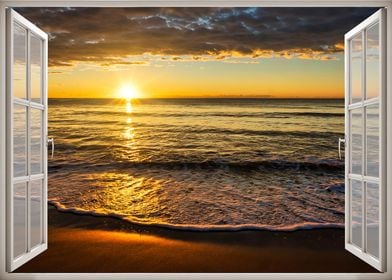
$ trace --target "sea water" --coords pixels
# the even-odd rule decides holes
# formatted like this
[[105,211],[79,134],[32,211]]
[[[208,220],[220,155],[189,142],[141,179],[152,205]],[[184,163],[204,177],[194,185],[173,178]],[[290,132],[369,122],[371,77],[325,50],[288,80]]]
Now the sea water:
[[107,99],[49,99],[49,136],[55,138],[56,148],[54,157],[49,159],[49,200],[64,211],[116,216],[135,223],[157,225],[182,229],[205,230],[236,230],[241,229],[292,230],[300,228],[331,227],[344,227],[344,161],[338,159],[337,144],[338,138],[344,136],[344,100],[262,99],[149,99],[131,100]]

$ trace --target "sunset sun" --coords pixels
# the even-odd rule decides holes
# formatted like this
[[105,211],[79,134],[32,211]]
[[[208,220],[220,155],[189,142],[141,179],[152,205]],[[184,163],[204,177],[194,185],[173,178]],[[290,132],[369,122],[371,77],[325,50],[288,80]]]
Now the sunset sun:
[[141,97],[140,96],[140,94],[137,88],[133,85],[128,84],[126,85],[122,85],[119,90],[118,93],[118,97],[121,98],[128,100],[129,100]]

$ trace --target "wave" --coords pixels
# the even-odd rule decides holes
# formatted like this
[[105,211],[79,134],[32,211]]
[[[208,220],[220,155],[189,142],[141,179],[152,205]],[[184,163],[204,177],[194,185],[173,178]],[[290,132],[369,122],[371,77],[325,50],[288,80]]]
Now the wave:
[[[194,112],[174,113],[168,112],[160,113],[155,111],[147,112],[133,112],[130,114],[125,112],[119,111],[95,110],[88,110],[83,112],[83,117],[90,115],[97,116],[95,115],[104,116],[124,116],[124,115],[136,117],[157,117],[161,118],[172,117],[178,118],[201,117],[216,117],[239,118],[290,118],[298,116],[311,117],[320,117],[324,118],[337,117],[344,117],[344,113],[328,112],[263,112],[245,113],[237,112],[233,113],[229,112]],[[51,122],[63,122],[63,119],[59,119],[57,120],[51,120]]]
[[160,222],[149,222],[143,221],[135,217],[132,217],[116,213],[106,213],[101,211],[87,210],[75,207],[66,207],[56,200],[50,200],[49,198],[48,202],[61,212],[67,212],[82,215],[88,215],[100,217],[109,217],[119,219],[137,225],[163,228],[167,229],[187,231],[207,232],[218,231],[235,231],[254,230],[277,231],[288,231],[305,230],[325,228],[344,228],[344,223],[326,223],[306,222],[293,224],[281,225],[252,224],[214,225],[183,224],[175,224]]
[[[264,136],[269,137],[273,136],[292,137],[317,139],[322,138],[333,138],[335,141],[344,132],[318,131],[305,131],[295,130],[291,131],[273,130],[263,130],[241,129],[232,129],[213,127],[215,128],[206,128],[195,126],[173,125],[173,124],[162,126],[162,124],[144,123],[133,123],[133,129],[142,129],[149,130],[154,129],[160,133],[193,134],[223,134],[228,136],[232,135],[253,136]],[[98,140],[93,136],[87,136],[83,137],[78,134],[77,137],[71,133],[64,133],[64,132],[58,135],[57,147],[62,147],[58,145],[64,145],[64,140],[73,139],[80,139],[82,142],[86,140]],[[113,141],[113,136],[102,135],[99,140]],[[99,128],[102,123],[98,122],[94,124]],[[333,142],[334,146],[335,142]]]
[[294,137],[315,138],[338,137],[342,135],[342,133],[334,132],[310,131],[291,131],[269,130],[262,130],[240,129],[235,129],[213,128],[203,128],[195,127],[197,128],[189,127],[189,128],[182,126],[180,131],[176,128],[170,129],[160,130],[160,132],[176,132],[202,134],[217,134],[234,135],[257,136],[275,136]]
[[143,169],[147,168],[164,169],[228,169],[234,171],[247,171],[268,169],[281,170],[308,170],[331,171],[341,171],[345,168],[343,162],[332,160],[325,160],[321,162],[300,162],[280,160],[249,161],[233,162],[226,162],[218,160],[198,161],[142,161],[134,162],[130,161],[126,162],[120,162],[116,161],[96,164],[81,162],[70,162],[66,164],[56,163],[50,163],[49,167],[50,171],[54,169],[71,168],[87,168],[96,170],[99,169],[119,169],[138,168]]
[[279,113],[271,113],[271,115],[280,115],[289,117],[294,116],[321,117],[343,117],[345,116],[344,112],[342,113],[323,112],[283,112]]

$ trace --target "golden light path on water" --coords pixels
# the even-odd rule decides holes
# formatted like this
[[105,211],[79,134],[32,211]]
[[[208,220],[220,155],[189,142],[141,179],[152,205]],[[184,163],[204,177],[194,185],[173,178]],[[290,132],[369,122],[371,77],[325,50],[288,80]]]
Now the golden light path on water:
[[[127,114],[127,117],[125,130],[123,136],[128,140],[133,140],[134,138],[134,128],[132,124],[132,119],[129,115],[131,114],[133,110],[132,106],[131,99],[130,99],[126,101],[126,105],[125,110]],[[126,145],[130,146],[134,143],[132,142],[131,142]]]

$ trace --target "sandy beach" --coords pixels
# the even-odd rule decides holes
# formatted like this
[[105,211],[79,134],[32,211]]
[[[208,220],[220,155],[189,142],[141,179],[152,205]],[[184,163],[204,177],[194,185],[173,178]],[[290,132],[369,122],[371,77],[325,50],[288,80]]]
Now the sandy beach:
[[250,231],[228,232],[190,232],[133,225],[118,219],[58,212],[53,206],[49,206],[49,247],[47,251],[20,268],[15,272],[202,272],[377,272],[344,249],[344,229],[324,229],[302,230],[291,232]]

